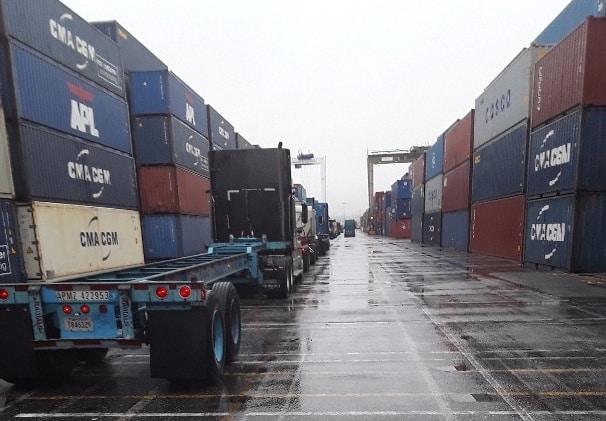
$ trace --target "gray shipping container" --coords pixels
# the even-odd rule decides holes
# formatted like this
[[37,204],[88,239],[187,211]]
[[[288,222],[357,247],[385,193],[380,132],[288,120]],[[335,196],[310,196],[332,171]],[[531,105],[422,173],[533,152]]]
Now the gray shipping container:
[[425,184],[425,212],[429,213],[430,212],[440,211],[442,208],[443,182],[443,175],[441,174],[429,180]]
[[212,145],[212,150],[236,149],[236,139],[234,126],[230,123],[210,105],[207,105],[208,115],[208,125],[209,139]]
[[529,118],[531,105],[534,65],[550,48],[546,46],[533,45],[522,50],[498,76],[486,87],[484,91],[475,101],[474,134],[474,150],[520,122]]
[[14,198],[14,194],[15,194],[11,168],[10,154],[3,110],[0,106],[0,198]]

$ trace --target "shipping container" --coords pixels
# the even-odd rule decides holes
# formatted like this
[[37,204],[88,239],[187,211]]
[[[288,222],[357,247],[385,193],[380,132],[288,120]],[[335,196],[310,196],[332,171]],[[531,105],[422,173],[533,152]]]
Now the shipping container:
[[527,209],[524,260],[529,263],[561,269],[571,272],[602,272],[606,271],[606,210],[606,193],[598,194],[573,194],[545,199],[532,200],[527,202]]
[[22,264],[21,253],[22,253],[18,236],[18,226],[16,220],[16,210],[14,202],[0,199],[0,284],[11,283],[18,283],[26,281]]
[[13,150],[13,163],[14,169],[16,198],[21,202],[41,201],[69,203],[134,209],[138,208],[137,185],[134,159],[129,155],[47,128],[23,122],[19,124],[8,123],[10,139],[15,139]]
[[411,199],[412,195],[412,179],[400,179],[391,185],[391,196],[392,200]]
[[603,82],[603,76],[606,71],[606,56],[603,52],[603,46],[606,42],[606,18],[589,17],[542,58],[535,64],[531,126],[535,128],[551,119],[580,104],[597,106],[606,105],[606,86]]
[[572,0],[541,32],[535,39],[534,43],[546,45],[551,44],[557,44],[585,20],[587,16],[604,16],[606,9],[606,5],[604,0]]
[[4,0],[0,2],[1,17],[0,22],[2,35],[18,40],[73,71],[124,98],[125,97],[124,72],[119,46],[105,37],[94,27],[59,1],[55,0]]
[[177,165],[208,178],[209,177],[208,158],[209,144],[208,139],[172,115],[150,115],[134,117],[132,130],[133,134],[134,154],[137,166],[148,165]]
[[123,67],[126,73],[137,71],[159,71],[168,70],[168,66],[164,63],[119,23],[115,21],[105,21],[101,22],[91,22],[91,24],[120,46]]
[[41,202],[32,203],[18,206],[18,220],[22,245],[22,250],[27,276],[29,280],[56,281],[139,265],[144,263],[139,212],[134,211],[108,208]]
[[211,239],[210,218],[200,216],[172,214],[165,214],[161,215],[141,215],[142,222],[145,260],[150,261],[179,258],[206,252]]
[[423,226],[424,214],[414,215],[411,219],[411,242],[422,243],[423,235]]
[[445,173],[462,163],[470,159],[472,151],[473,145],[474,113],[473,108],[467,115],[460,120],[447,131],[444,136],[444,154],[443,173]]
[[428,149],[426,153],[425,172],[425,180],[429,180],[437,175],[442,173],[443,169],[444,149],[444,136],[443,134],[438,137],[436,142]]
[[411,206],[411,199],[398,199],[395,201],[392,200],[391,210],[392,210],[393,219],[409,219],[412,217]]
[[441,175],[436,176],[429,180],[425,184],[425,203],[424,208],[427,213],[431,212],[440,211],[442,208],[443,184],[443,175],[439,174]]
[[1,91],[6,117],[13,120],[21,118],[130,154],[132,154],[128,107],[123,99],[68,70],[15,41],[11,41],[9,51],[12,60],[8,61],[6,55],[0,58],[2,65],[2,86],[6,88]]
[[246,140],[243,136],[236,132],[235,134],[236,138],[236,145],[237,149],[250,149],[256,147]]
[[442,212],[433,212],[424,214],[423,218],[422,237],[422,243],[435,246],[441,246],[442,216]]
[[526,156],[528,133],[528,126],[526,120],[504,134],[473,152],[472,181],[472,202],[478,202],[498,198],[523,194],[525,190]]
[[210,105],[207,105],[208,113],[209,141],[210,140],[213,149],[236,149],[235,131],[234,126],[230,123]]
[[389,232],[391,238],[400,239],[407,239],[411,237],[411,219],[404,219],[396,220],[398,219],[390,221]]
[[306,202],[307,196],[306,190],[304,186],[300,184],[296,183],[294,184],[293,185],[293,195],[295,198],[295,200],[302,202]]
[[426,152],[424,152],[410,165],[409,170],[411,172],[413,183],[412,185],[413,189],[418,187],[425,183],[425,168]]
[[187,85],[172,72],[168,71],[136,71],[129,74],[129,84],[130,88],[129,97],[130,110],[133,116],[153,114],[172,114],[188,125],[194,130],[208,138],[208,122],[205,103],[203,98]]
[[443,212],[451,212],[465,209],[469,210],[471,199],[471,161],[467,160],[443,175],[442,208]]
[[523,49],[501,73],[486,87],[484,91],[475,101],[474,131],[474,149],[478,148],[523,121],[528,120],[530,114],[532,81],[533,81],[534,64],[549,51],[549,47],[537,45],[532,45],[528,48]]
[[208,178],[199,175],[175,166],[145,166],[137,168],[141,209],[142,214],[173,213],[188,214],[202,216],[210,216],[209,199],[210,182]]
[[518,196],[472,204],[470,219],[470,236],[469,245],[471,253],[476,254],[493,256],[521,262],[522,256],[524,221],[525,195]]
[[527,189],[527,197],[533,198],[545,195],[561,194],[574,191],[606,191],[606,113],[606,108],[598,107],[578,108],[578,109],[531,133],[530,138]]
[[422,215],[425,211],[425,188],[423,184],[412,190],[411,206],[411,214],[414,216],[418,215]]
[[441,244],[443,248],[463,251],[469,251],[469,217],[470,213],[468,209],[459,211],[443,213],[442,216],[442,235]]
[[5,124],[4,112],[1,106],[0,109],[0,199],[10,199],[14,198],[15,194],[12,172],[12,168],[10,156],[10,152],[7,132]]

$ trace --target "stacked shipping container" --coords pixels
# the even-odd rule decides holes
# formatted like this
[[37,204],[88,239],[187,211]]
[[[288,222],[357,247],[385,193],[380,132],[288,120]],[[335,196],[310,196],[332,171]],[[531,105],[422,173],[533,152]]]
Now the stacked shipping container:
[[412,178],[404,178],[396,181],[391,187],[391,217],[389,223],[389,233],[390,237],[399,239],[411,237],[411,218]]
[[422,243],[432,245],[441,246],[442,206],[443,182],[444,139],[444,133],[438,137],[436,142],[426,151],[425,174],[424,199],[424,212],[422,230]]
[[411,240],[418,243],[422,243],[423,223],[423,217],[425,210],[425,198],[424,194],[425,178],[425,169],[426,151],[410,165],[410,172],[412,176],[411,213]]

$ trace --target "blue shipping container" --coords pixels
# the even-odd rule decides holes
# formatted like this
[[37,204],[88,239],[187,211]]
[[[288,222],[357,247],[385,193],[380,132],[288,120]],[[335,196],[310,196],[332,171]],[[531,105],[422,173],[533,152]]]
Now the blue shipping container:
[[401,179],[393,183],[391,187],[391,194],[393,200],[406,199],[411,199],[412,195],[412,179]]
[[411,242],[422,243],[423,229],[423,221],[424,217],[423,213],[418,215],[414,215],[411,219]]
[[329,226],[328,221],[329,217],[328,210],[328,204],[326,203],[314,201],[312,197],[314,209],[316,214],[316,234],[329,234]]
[[474,151],[473,156],[472,185],[472,203],[493,199],[523,194],[525,187],[525,175],[526,171],[525,160],[528,135],[528,125],[527,120],[499,137],[493,140]]
[[469,210],[455,212],[443,213],[442,218],[442,247],[462,251],[469,251]]
[[439,246],[441,245],[442,217],[442,212],[432,212],[434,213],[424,214],[423,218],[422,239],[422,243],[430,245]]
[[125,97],[124,74],[120,50],[116,44],[101,34],[98,30],[57,0],[3,0],[0,4],[2,17],[0,22],[1,30],[4,35],[18,40],[92,81],[122,97]]
[[159,115],[141,116],[135,118],[132,126],[135,159],[137,166],[146,165],[177,165],[209,178],[208,158],[209,142],[203,135],[195,131],[174,116]]
[[532,133],[530,137],[527,191],[528,197],[553,193],[560,193],[576,191],[606,191],[606,141],[606,108],[591,107],[577,110],[568,114]]
[[525,262],[559,268],[572,272],[606,272],[606,243],[604,239],[606,235],[606,194],[575,194],[528,201],[527,206],[524,258]]
[[426,153],[425,168],[425,180],[428,180],[442,173],[443,168],[444,150],[444,134],[442,134],[432,146],[428,149]]
[[169,71],[139,71],[129,74],[129,83],[130,89],[129,96],[131,112],[134,116],[149,114],[172,114],[187,124],[196,131],[208,137],[208,121],[204,99],[182,81],[173,73]]
[[18,283],[25,282],[24,270],[23,270],[20,256],[21,248],[18,238],[18,230],[16,222],[16,210],[13,202],[4,200],[0,200],[0,283]]
[[141,215],[142,231],[145,261],[169,259],[193,255],[205,252],[211,240],[210,221],[208,217],[174,214],[164,214],[160,215]]
[[412,217],[411,206],[411,199],[399,199],[392,202],[392,209],[393,219],[408,219]]
[[236,135],[236,145],[237,149],[250,149],[255,147],[236,131],[235,137]]
[[425,212],[424,184],[416,188],[412,191],[411,206],[411,213],[413,216],[417,215],[421,215]]
[[605,16],[606,8],[606,4],[605,0],[572,0],[535,39],[533,43],[542,45],[557,44],[585,20],[586,16],[592,16],[601,17]]
[[13,161],[16,196],[17,200],[28,202],[35,200],[69,203],[132,209],[137,209],[138,203],[135,166],[134,159],[128,155],[105,148],[90,142],[42,127],[22,122],[18,127],[13,124],[8,124],[9,134],[13,139],[19,139],[15,144],[15,155],[20,157]]
[[[73,73],[25,47],[11,41],[10,50],[13,61],[12,66],[2,66],[2,81],[4,87],[11,87],[8,74],[11,70],[14,83],[13,89],[3,89],[2,98],[7,118],[22,118],[130,154],[132,153],[130,133],[128,106],[124,100]],[[7,64],[6,57],[1,57],[0,63]],[[13,108],[13,97],[15,97],[17,109]]]
[[139,41],[134,37],[123,27],[117,21],[107,21],[103,22],[91,22],[91,24],[112,40],[119,45],[121,52],[123,68],[126,73],[138,71],[168,70],[168,66],[164,63]]
[[384,209],[386,209],[391,208],[392,202],[392,197],[391,192],[385,192],[384,197]]
[[207,105],[208,113],[209,139],[211,141],[213,150],[236,149],[236,142],[234,126],[222,117],[212,106]]

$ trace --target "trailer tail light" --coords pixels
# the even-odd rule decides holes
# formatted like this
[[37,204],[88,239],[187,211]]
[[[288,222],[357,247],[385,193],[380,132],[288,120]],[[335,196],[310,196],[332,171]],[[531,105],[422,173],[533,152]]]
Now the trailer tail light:
[[168,295],[168,288],[164,286],[160,286],[158,287],[157,287],[155,292],[157,297],[161,299],[165,299]]
[[182,298],[187,299],[191,294],[191,289],[189,286],[185,285],[179,288],[179,294]]
[[90,307],[88,305],[84,304],[85,305],[82,305],[80,309],[83,314],[88,314],[90,311]]
[[200,290],[200,296],[201,300],[205,300],[206,298],[206,291],[207,290],[204,289]]
[[63,305],[62,310],[64,314],[71,314],[72,312],[72,307],[69,305]]
[[103,314],[106,314],[108,310],[107,311],[107,306],[105,304],[101,304],[99,307],[99,312]]
[[0,300],[4,301],[8,300],[8,299],[10,295],[8,291],[9,290],[4,289],[0,289]]

